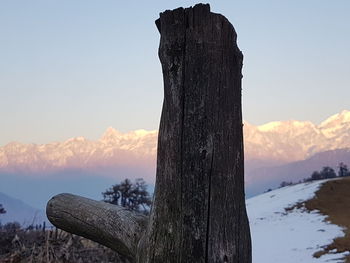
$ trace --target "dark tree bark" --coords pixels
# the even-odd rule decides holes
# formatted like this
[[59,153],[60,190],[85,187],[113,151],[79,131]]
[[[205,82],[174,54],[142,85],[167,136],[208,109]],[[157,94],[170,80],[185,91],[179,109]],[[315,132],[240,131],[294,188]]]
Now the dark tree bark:
[[[137,248],[129,243],[124,251],[130,251],[137,262],[204,262],[251,263],[251,246],[249,226],[245,208],[241,98],[241,73],[243,56],[236,43],[236,32],[228,20],[223,15],[211,13],[209,5],[199,4],[192,8],[182,8],[162,13],[156,23],[161,36],[159,51],[159,55],[162,66],[164,82],[164,100],[158,139],[157,172],[154,202],[147,227],[142,237],[135,236]],[[117,234],[119,242],[123,234]],[[68,226],[57,224],[63,228]]]
[[150,262],[164,262],[164,257],[173,262],[250,262],[250,237],[244,197],[242,116],[241,111],[241,72],[243,56],[236,44],[236,34],[233,27],[225,17],[210,12],[209,5],[198,5],[193,8],[172,10],[162,13],[156,23],[161,35],[159,54],[162,65],[164,80],[164,102],[159,132],[157,170],[155,197],[149,228],[148,255]]

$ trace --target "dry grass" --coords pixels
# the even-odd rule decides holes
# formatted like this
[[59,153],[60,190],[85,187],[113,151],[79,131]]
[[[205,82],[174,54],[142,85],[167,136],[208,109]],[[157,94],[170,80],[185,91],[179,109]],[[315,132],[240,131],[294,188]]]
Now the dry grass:
[[0,228],[0,263],[91,263],[128,262],[118,256],[118,254],[107,248],[84,238],[70,234],[60,230],[34,230],[36,229],[27,230],[16,227]]
[[[334,224],[344,227],[345,236],[334,239],[333,243],[324,248],[325,249],[314,254],[315,257],[319,257],[328,252],[335,249],[339,252],[343,252],[350,251],[350,177],[346,177],[341,179],[329,181],[322,185],[320,189],[316,193],[314,198],[304,203],[304,206],[309,210],[319,210],[321,214],[327,215],[327,220]],[[350,263],[350,256],[347,256],[345,262]]]

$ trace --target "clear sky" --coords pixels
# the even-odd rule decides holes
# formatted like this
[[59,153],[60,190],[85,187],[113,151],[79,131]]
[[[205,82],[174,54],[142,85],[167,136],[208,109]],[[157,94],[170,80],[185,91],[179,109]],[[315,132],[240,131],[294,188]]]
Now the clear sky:
[[[154,24],[159,12],[181,6],[194,5],[194,1],[173,1],[59,0],[0,0],[0,146],[12,141],[43,143],[63,140],[76,136],[84,136],[90,139],[98,139],[109,125],[123,132],[138,129],[158,129],[163,93],[161,68],[157,55],[159,34]],[[310,120],[317,123],[329,116],[344,109],[350,109],[350,0],[296,0],[292,1],[270,0],[242,1],[209,1],[212,11],[224,14],[235,27],[238,34],[238,43],[245,56],[243,74],[243,108],[244,120],[257,125],[276,120]]]

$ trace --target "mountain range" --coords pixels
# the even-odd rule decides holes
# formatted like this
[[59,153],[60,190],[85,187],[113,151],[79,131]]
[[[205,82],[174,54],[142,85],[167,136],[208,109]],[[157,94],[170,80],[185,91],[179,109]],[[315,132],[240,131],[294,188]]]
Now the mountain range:
[[259,126],[255,126],[245,123],[244,129],[245,147],[245,155],[248,160],[256,159],[265,160],[273,160],[281,162],[289,162],[303,160],[317,153],[332,150],[350,147],[350,111],[345,110],[340,113],[333,115],[318,125],[308,121],[284,121],[272,122]]
[[[152,183],[155,177],[155,169],[158,131],[139,130],[123,133],[110,126],[99,140],[90,140],[83,137],[77,137],[61,142],[56,142],[45,144],[25,144],[17,142],[12,142],[0,148],[0,174],[32,175],[41,177],[54,174],[61,174],[67,171],[82,174],[86,173],[122,179],[126,177],[142,177]],[[313,169],[327,164],[329,158],[324,156],[347,154],[347,150],[350,146],[350,111],[345,110],[328,118],[318,125],[308,121],[295,121],[297,120],[271,122],[260,126],[255,126],[246,122],[244,124],[245,166],[247,186],[271,180],[275,183],[287,179],[291,180],[293,163],[299,167],[307,166]],[[323,157],[315,161],[316,155],[325,153]],[[306,165],[309,161],[313,160],[313,166]],[[295,179],[300,180],[301,175],[297,175]],[[338,151],[334,155],[331,151]],[[257,191],[262,191],[261,186]],[[340,153],[338,149],[344,149]],[[309,169],[304,171],[310,173]]]
[[156,147],[157,131],[151,131],[139,130],[126,133],[122,133],[112,128],[108,128],[102,137],[96,141],[89,140],[83,137],[78,137],[67,140],[63,142],[57,142],[45,144],[25,144],[17,142],[12,142],[0,148],[0,170],[8,172],[22,172],[30,173],[51,172],[60,171],[66,169],[93,169],[97,167],[120,166],[130,166],[134,165],[149,166],[153,165],[152,161],[156,153]]

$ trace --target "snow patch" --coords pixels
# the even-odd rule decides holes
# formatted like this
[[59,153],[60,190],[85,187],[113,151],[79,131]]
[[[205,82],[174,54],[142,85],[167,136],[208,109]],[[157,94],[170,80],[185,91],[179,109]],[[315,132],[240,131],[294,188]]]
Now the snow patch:
[[282,126],[282,122],[276,121],[274,122],[270,122],[266,124],[258,126],[258,130],[263,132],[267,132],[275,129],[275,128],[280,126],[281,124]]
[[334,123],[332,122],[337,122],[346,123],[350,122],[350,111],[346,110],[343,110],[342,112],[335,114],[331,116],[321,123],[319,126],[321,128],[328,126],[328,125]]
[[320,214],[316,211],[309,212],[304,209],[295,208],[287,213],[285,209],[291,207],[299,202],[303,202],[314,197],[315,193],[326,180],[300,184],[282,188],[248,199],[246,203],[252,236],[253,258],[253,263],[269,263],[274,262],[293,263],[297,263],[341,262],[345,262],[341,258],[348,253],[330,253],[314,259],[313,254],[332,242],[333,239],[344,235],[342,228],[325,221],[326,217]]

